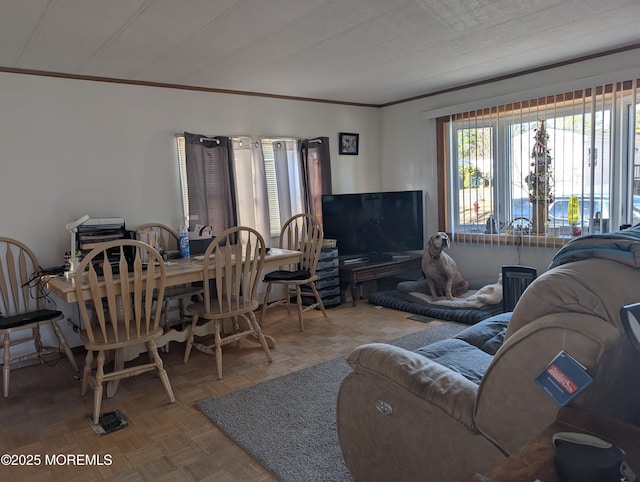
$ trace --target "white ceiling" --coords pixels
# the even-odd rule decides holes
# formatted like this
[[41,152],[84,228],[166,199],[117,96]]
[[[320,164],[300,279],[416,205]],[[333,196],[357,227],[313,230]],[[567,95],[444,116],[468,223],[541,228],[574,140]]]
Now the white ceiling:
[[229,90],[379,105],[631,45],[640,48],[640,0],[1,0],[0,9],[0,70],[20,69]]

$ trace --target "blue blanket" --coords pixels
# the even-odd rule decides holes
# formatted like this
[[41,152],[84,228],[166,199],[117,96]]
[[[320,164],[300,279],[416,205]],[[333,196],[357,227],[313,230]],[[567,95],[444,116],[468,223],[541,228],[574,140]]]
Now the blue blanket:
[[549,266],[550,269],[563,264],[584,259],[595,258],[607,259],[625,264],[633,267],[640,268],[640,224],[625,230],[609,233],[589,235],[578,238],[572,240],[564,246],[556,253]]

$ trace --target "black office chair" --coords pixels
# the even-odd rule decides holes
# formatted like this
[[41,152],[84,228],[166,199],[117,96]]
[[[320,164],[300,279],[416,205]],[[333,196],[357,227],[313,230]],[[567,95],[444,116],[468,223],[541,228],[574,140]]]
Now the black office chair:
[[512,312],[521,296],[527,287],[537,276],[537,270],[531,267],[516,265],[508,265],[502,267],[503,301],[503,312]]

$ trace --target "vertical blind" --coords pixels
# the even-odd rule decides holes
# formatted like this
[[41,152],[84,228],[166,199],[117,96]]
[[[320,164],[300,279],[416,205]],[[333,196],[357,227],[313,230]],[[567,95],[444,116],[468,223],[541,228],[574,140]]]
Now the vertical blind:
[[[640,222],[640,127],[638,122],[637,85],[636,80],[598,86],[555,95],[455,114],[438,120],[445,128],[440,130],[439,150],[442,154],[441,167],[444,173],[445,206],[440,218],[458,241],[500,244],[505,242],[543,246],[558,246],[577,235],[616,230],[620,224]],[[577,202],[577,216],[569,216],[570,207]]]

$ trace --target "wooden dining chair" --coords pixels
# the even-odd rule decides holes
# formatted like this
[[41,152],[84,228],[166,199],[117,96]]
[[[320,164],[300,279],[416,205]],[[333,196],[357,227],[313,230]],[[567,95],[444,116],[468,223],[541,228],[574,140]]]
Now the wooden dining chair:
[[[11,366],[28,360],[37,359],[43,364],[49,354],[64,353],[77,373],[78,369],[75,358],[58,323],[64,316],[61,311],[45,308],[45,298],[39,288],[39,279],[37,273],[41,268],[33,251],[20,241],[6,237],[0,237],[0,334],[3,340],[3,395],[8,398]],[[59,343],[59,347],[43,346],[40,328],[46,324],[50,325]],[[10,348],[33,341],[35,350],[18,356],[12,357]],[[18,333],[29,331],[30,335],[25,336],[21,334],[15,337]]]
[[[202,298],[203,290],[203,286],[195,286],[190,283],[166,287],[162,309],[161,324],[166,331],[175,325],[179,325],[184,328],[187,320],[187,316],[185,299],[190,301],[195,296]],[[160,223],[147,223],[138,227],[138,231],[148,230],[153,231],[156,235],[157,249],[164,252],[179,250],[179,239],[178,232],[171,227]],[[179,320],[171,320],[169,316],[170,311],[178,311]],[[172,306],[173,301],[177,301],[177,306]]]
[[[319,307],[326,318],[327,316],[324,305],[315,285],[317,278],[316,271],[322,248],[323,238],[323,228],[315,216],[305,213],[292,216],[284,225],[279,236],[279,248],[298,251],[302,253],[300,263],[267,273],[264,278],[267,287],[261,312],[260,320],[263,321],[267,310],[270,306],[285,304],[288,310],[291,303],[291,298],[295,296],[300,331],[304,331],[304,323],[303,312]],[[285,298],[268,304],[272,285],[280,285],[284,287],[285,293]],[[315,302],[305,306],[302,301],[302,297],[313,297]],[[308,287],[309,291],[304,291],[302,287]]]
[[[246,338],[259,342],[267,357],[268,361],[272,361],[269,348],[254,313],[259,306],[256,294],[262,271],[266,249],[264,240],[260,234],[252,228],[240,226],[228,229],[216,236],[206,250],[202,263],[204,286],[204,301],[187,306],[188,311],[193,316],[183,362],[188,361],[193,347],[207,354],[215,354],[218,379],[222,379],[222,347]],[[209,344],[195,342],[197,324],[203,321],[213,320],[214,340]],[[224,327],[223,320],[231,321]]]
[[[86,255],[80,264],[74,278],[77,298],[87,300],[91,306],[92,317],[85,303],[78,303],[85,329],[79,333],[87,351],[82,382],[82,395],[86,394],[87,388],[90,384],[94,391],[93,423],[98,425],[104,382],[113,383],[113,393],[120,379],[136,376],[152,370],[156,370],[171,403],[176,401],[166,372],[154,341],[164,333],[159,323],[164,295],[166,271],[164,262],[160,254],[148,244],[135,240],[118,240],[101,244]],[[144,344],[149,356],[149,362],[135,364],[125,368],[125,349]],[[105,373],[105,352],[114,351],[113,371]],[[90,293],[88,301],[83,291],[88,286]],[[96,370],[93,370],[94,357],[97,352]],[[149,263],[143,263],[141,259],[147,259]]]

